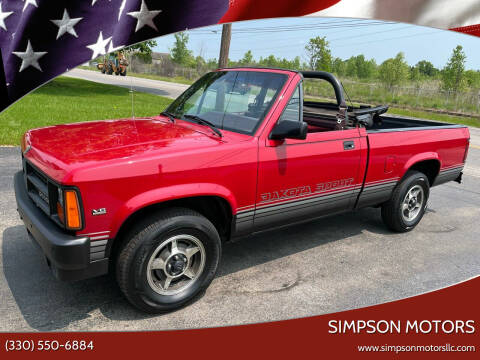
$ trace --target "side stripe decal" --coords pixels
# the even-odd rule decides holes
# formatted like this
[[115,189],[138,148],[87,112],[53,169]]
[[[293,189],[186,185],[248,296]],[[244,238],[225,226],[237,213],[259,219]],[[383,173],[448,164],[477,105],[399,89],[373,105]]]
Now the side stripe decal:
[[[293,198],[287,199],[274,203],[264,204],[260,203],[255,206],[255,204],[244,206],[237,208],[236,221],[237,224],[244,224],[253,223],[254,217],[260,219],[270,216],[296,210],[316,207],[338,201],[344,201],[351,196],[360,196],[359,203],[368,202],[371,198],[374,202],[378,196],[388,197],[400,179],[399,177],[366,182],[361,193],[362,184],[357,184],[341,189],[327,193],[315,193],[299,198]],[[464,164],[449,166],[441,169],[434,184],[441,183],[452,180],[464,169]]]
[[[237,221],[246,221],[256,213],[257,215],[263,213],[283,208],[294,207],[299,205],[306,204],[313,202],[325,201],[330,199],[334,201],[339,198],[359,194],[361,185],[357,184],[349,188],[334,192],[319,194],[313,194],[313,196],[296,199],[289,199],[273,204],[258,205],[256,210],[245,210],[237,212]],[[398,181],[398,177],[393,179],[389,179],[367,183],[364,188],[364,192],[368,190],[372,192],[382,190],[386,190],[395,186]]]

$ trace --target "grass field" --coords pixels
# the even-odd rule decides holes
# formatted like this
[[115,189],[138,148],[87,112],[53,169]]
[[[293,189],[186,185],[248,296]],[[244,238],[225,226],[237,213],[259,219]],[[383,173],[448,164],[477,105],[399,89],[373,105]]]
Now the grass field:
[[[29,129],[57,124],[104,119],[126,118],[132,116],[132,108],[131,95],[128,89],[81,80],[63,77],[59,77],[28,95],[0,114],[0,145],[18,145],[22,134]],[[158,115],[172,100],[167,98],[145,93],[134,92],[135,116]]]
[[[171,77],[161,76],[153,74],[143,73],[136,73],[128,71],[127,75],[130,76],[149,79],[164,81],[190,85],[191,84],[193,84],[194,80],[190,80],[184,77],[179,76],[175,77]],[[92,66],[79,66],[78,68],[86,70],[96,71],[100,71],[99,70]]]
[[[22,134],[29,129],[57,124],[104,119],[110,119],[130,117],[132,113],[131,95],[128,89],[71,78],[60,77],[25,97],[0,114],[0,145],[18,145]],[[145,116],[159,114],[172,100],[167,98],[145,93],[134,92],[135,116]],[[388,113],[467,125],[476,127],[480,127],[480,119],[439,114],[424,111],[395,108],[391,107]]]
[[189,85],[193,84],[194,80],[190,80],[186,78],[180,76],[174,77],[169,77],[161,76],[153,74],[148,74],[132,73],[128,73],[129,77],[130,76],[149,79],[158,80],[177,83],[185,84]]
[[[477,92],[455,93],[448,94],[437,89],[417,89],[414,87],[395,87],[392,89],[387,89],[380,83],[369,84],[345,80],[343,83],[348,96],[354,101],[366,103],[388,104],[394,106],[414,108],[418,110],[427,110],[429,109],[453,111],[478,117],[480,106],[480,99]],[[333,98],[334,94],[332,86],[327,81],[307,79],[305,82],[305,93],[310,96],[325,97]]]
[[480,127],[480,118],[475,118],[459,116],[453,116],[445,114],[439,114],[430,112],[415,110],[390,107],[388,113],[389,114],[395,114],[397,115],[414,117],[431,120],[435,120],[445,122],[457,124],[461,124],[470,126],[475,127]]

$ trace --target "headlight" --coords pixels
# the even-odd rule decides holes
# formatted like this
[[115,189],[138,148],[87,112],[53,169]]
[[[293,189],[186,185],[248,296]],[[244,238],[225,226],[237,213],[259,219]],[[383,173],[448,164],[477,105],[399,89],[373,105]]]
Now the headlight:
[[61,188],[58,188],[58,201],[63,208],[64,203],[63,194],[63,192]]
[[65,217],[63,192],[61,188],[58,188],[57,204],[56,203],[57,214],[59,219],[62,224],[65,224]]

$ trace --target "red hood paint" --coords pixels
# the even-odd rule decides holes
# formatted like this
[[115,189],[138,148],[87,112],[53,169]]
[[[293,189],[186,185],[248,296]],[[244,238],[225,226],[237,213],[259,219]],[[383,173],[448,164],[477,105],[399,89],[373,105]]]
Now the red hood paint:
[[133,119],[107,120],[59,125],[30,130],[28,134],[28,140],[31,147],[26,156],[31,161],[55,180],[62,182],[67,174],[72,171],[81,168],[117,160],[122,161],[151,153],[157,156],[163,153],[180,153],[187,150],[218,146],[230,140],[245,140],[249,136],[223,131],[224,138],[220,138],[209,129],[201,125],[179,120],[174,124],[162,116],[148,118]]

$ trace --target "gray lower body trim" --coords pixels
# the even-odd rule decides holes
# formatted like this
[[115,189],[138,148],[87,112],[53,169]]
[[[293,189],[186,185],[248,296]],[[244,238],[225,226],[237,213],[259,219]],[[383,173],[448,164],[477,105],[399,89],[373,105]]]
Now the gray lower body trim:
[[352,208],[355,197],[359,192],[359,189],[350,189],[332,194],[326,194],[304,199],[296,200],[290,200],[283,203],[264,207],[260,204],[258,208],[254,211],[247,211],[237,214],[235,221],[235,236],[245,235],[254,231],[259,231],[280,225],[298,222],[300,220],[318,217],[328,215],[340,211],[344,211]]
[[375,185],[366,185],[361,193],[359,197],[358,202],[356,207],[359,208],[378,205],[384,202],[389,200],[395,187],[397,183],[397,180]]
[[440,171],[435,180],[432,186],[436,186],[447,182],[456,180],[459,176],[460,174],[463,170],[463,166],[459,166],[461,167],[457,167],[445,170],[440,170]]
[[254,215],[255,211],[253,210],[249,210],[251,211],[245,211],[237,214],[235,220],[235,228],[233,234],[235,236],[240,236],[250,234],[253,228]]
[[257,213],[255,216],[254,225],[256,232],[276,224],[295,222],[303,218],[313,218],[329,214],[341,210],[345,210],[349,208],[350,201],[353,193],[351,192],[336,197],[327,199],[318,199],[315,201],[299,204],[294,203],[287,207],[284,207],[271,209],[267,212]]

